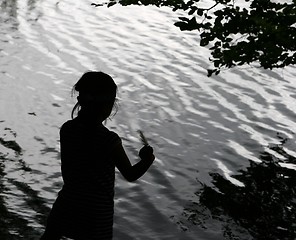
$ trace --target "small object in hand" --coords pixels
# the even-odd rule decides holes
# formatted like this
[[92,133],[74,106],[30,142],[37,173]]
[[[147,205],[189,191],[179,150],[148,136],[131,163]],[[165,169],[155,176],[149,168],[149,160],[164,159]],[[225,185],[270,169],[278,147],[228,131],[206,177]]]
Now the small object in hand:
[[149,144],[146,138],[141,130],[138,130],[139,136],[140,134],[140,139],[143,145],[145,146],[149,146]]

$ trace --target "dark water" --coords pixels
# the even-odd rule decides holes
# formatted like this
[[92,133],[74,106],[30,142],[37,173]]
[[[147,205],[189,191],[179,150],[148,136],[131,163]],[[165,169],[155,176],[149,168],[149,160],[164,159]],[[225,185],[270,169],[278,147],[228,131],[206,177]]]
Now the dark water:
[[44,228],[46,216],[62,184],[59,157],[59,126],[69,118],[75,99],[71,97],[71,88],[83,71],[96,69],[110,73],[115,79],[119,87],[120,106],[117,115],[106,125],[121,135],[128,154],[133,161],[137,161],[137,152],[141,145],[137,135],[137,129],[143,130],[156,151],[157,159],[150,171],[137,183],[126,183],[117,172],[115,208],[114,239],[268,239],[296,239],[295,192],[296,165],[295,124],[296,71],[293,67],[273,72],[251,67],[246,67],[222,72],[220,76],[213,78],[206,78],[206,70],[209,66],[207,49],[198,47],[198,34],[181,32],[172,25],[177,16],[167,9],[126,7],[102,8],[91,8],[90,1],[2,0],[0,16],[1,23],[0,32],[0,195],[0,239],[38,239]]

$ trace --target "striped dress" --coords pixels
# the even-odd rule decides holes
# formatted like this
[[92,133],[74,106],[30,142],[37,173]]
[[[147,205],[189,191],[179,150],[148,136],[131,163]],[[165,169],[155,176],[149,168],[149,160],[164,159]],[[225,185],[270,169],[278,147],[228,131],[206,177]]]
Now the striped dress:
[[80,239],[87,240],[98,239],[102,240],[112,239],[112,233],[114,206],[114,188],[115,166],[114,161],[110,158],[113,149],[117,144],[121,144],[121,140],[117,134],[109,130],[102,125],[90,125],[84,124],[76,118],[65,123],[60,130],[62,171],[62,175],[64,184],[54,204],[49,217],[47,227],[48,228],[57,232],[61,235],[75,239]]

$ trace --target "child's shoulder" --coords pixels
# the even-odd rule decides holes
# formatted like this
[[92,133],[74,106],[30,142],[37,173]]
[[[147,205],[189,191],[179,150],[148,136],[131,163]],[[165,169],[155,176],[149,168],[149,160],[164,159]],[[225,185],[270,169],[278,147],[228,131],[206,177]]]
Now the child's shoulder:
[[78,123],[74,120],[76,119],[72,119],[70,120],[69,120],[62,124],[62,125],[60,129],[60,133],[65,133],[69,132],[78,131],[79,129],[79,124],[76,124]]
[[61,128],[60,129],[61,132],[74,131],[74,130],[79,131],[79,130],[82,131],[89,132],[91,129],[94,134],[96,132],[102,134],[107,135],[111,138],[120,138],[118,134],[115,132],[102,125],[95,128],[81,123],[75,119],[71,119],[62,124]]
[[67,129],[73,126],[75,122],[74,122],[73,118],[72,120],[69,120],[63,123],[61,127],[61,130]]

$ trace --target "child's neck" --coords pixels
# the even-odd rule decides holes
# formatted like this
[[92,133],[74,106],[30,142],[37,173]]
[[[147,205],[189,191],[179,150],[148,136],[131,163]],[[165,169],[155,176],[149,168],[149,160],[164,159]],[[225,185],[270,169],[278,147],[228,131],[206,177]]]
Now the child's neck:
[[99,125],[97,124],[101,125],[104,120],[100,115],[87,112],[88,111],[84,111],[81,109],[78,115],[77,119],[78,119],[83,122],[89,124],[94,124]]

